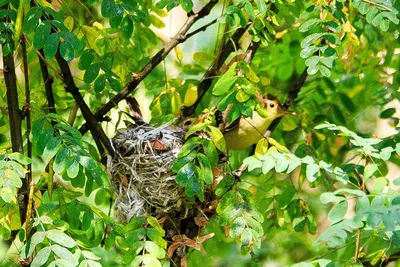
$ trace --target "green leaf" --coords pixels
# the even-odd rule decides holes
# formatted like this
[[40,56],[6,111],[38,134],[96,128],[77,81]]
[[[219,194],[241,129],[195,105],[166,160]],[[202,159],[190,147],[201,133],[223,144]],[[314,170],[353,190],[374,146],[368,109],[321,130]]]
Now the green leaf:
[[49,139],[44,150],[43,155],[42,153],[42,158],[46,161],[50,160],[51,158],[55,156],[60,147],[61,143],[61,139],[58,137],[54,137]]
[[23,247],[20,254],[22,258],[27,258],[31,256],[35,250],[36,246],[44,240],[45,236],[45,232],[37,232],[32,235],[32,236]]
[[190,162],[189,162],[181,168],[176,177],[176,183],[180,185],[187,185],[189,180],[193,177],[196,171],[196,169],[192,162],[191,164]]
[[180,5],[182,6],[183,10],[187,11],[185,12],[189,12],[191,11],[193,7],[193,3],[192,0],[180,0]]
[[1,187],[0,194],[3,200],[7,203],[11,203],[11,202],[13,198],[15,193],[9,188],[5,187],[3,187],[2,189]]
[[310,35],[309,34],[306,38],[305,37],[301,43],[301,47],[304,48],[309,46],[313,43],[317,41],[319,39],[325,34],[321,33],[314,33]]
[[54,161],[53,166],[54,171],[58,174],[61,174],[65,169],[66,165],[66,161],[69,156],[69,150],[66,148],[62,148],[57,154]]
[[175,160],[171,168],[171,169],[174,173],[178,173],[181,169],[182,167],[188,163],[193,161],[196,157],[198,153],[197,151],[191,151],[189,154],[183,157],[181,157]]
[[186,139],[193,134],[206,128],[209,125],[206,123],[197,123],[195,124],[189,128],[190,129],[186,132],[185,136],[185,140]]
[[346,172],[344,172],[341,168],[337,167],[335,167],[333,172],[334,172],[335,176],[336,174],[336,179],[343,183],[343,184],[347,184],[347,183],[349,179],[349,177]]
[[108,76],[107,78],[106,76],[108,83],[109,81],[110,86],[113,90],[117,92],[121,91],[122,88],[120,82],[116,79],[115,79],[112,77]]
[[70,61],[75,57],[74,53],[74,49],[71,43],[70,43],[66,41],[62,41],[60,47],[60,52],[62,56],[66,61]]
[[41,266],[46,263],[50,255],[51,249],[51,247],[45,247],[40,250],[39,251],[34,258],[30,266],[35,267]]
[[117,4],[112,11],[112,14],[110,20],[110,26],[115,29],[120,25],[123,18],[124,13],[124,9],[123,9],[122,5]]
[[346,198],[344,196],[333,194],[335,193],[329,192],[323,192],[325,193],[321,194],[320,199],[321,203],[324,204],[332,203],[345,200]]
[[304,48],[303,49],[300,53],[301,58],[305,58],[304,59],[309,57],[313,55],[316,51],[318,51],[319,48],[318,47],[314,45],[309,45],[311,46],[308,46]]
[[205,182],[207,184],[212,184],[213,180],[213,173],[211,165],[208,158],[204,155],[200,153],[197,154],[197,158],[198,160],[200,165],[200,169],[199,178]]
[[40,155],[42,155],[47,144],[48,140],[52,139],[54,134],[54,131],[52,127],[47,127],[49,128],[44,129],[42,133],[38,136],[36,147],[37,145],[37,153]]
[[381,14],[377,14],[374,19],[373,19],[371,23],[373,24],[371,25],[378,26],[381,24],[381,23],[383,19],[382,15]]
[[313,28],[322,22],[323,22],[322,20],[318,19],[314,19],[316,18],[312,19],[311,19],[305,22],[299,27],[299,31],[301,32],[305,32]]
[[64,40],[64,41],[68,42],[72,45],[73,49],[77,51],[77,52],[81,52],[82,48],[83,50],[83,45],[81,41],[78,39],[76,35],[68,31],[64,30],[59,33],[60,35]]
[[394,108],[389,108],[385,110],[380,114],[380,118],[381,118],[385,119],[390,118],[396,113],[396,109]]
[[77,157],[80,165],[84,167],[84,168],[89,170],[93,170],[97,168],[99,164],[92,158],[87,156],[79,156]]
[[78,68],[82,70],[86,70],[91,64],[93,61],[95,57],[95,54],[93,50],[89,49],[88,49],[84,51],[83,52],[80,57],[79,63],[78,64]]
[[330,77],[331,75],[331,71],[329,70],[330,69],[322,65],[319,65],[317,66],[322,75],[326,77]]
[[369,163],[364,169],[364,179],[367,180],[372,177],[374,173],[378,170],[378,166],[377,165],[373,163]]
[[387,178],[383,177],[382,177],[375,179],[375,183],[372,192],[372,194],[377,194],[375,195],[381,194],[386,186],[387,186],[388,182]]
[[313,164],[315,163],[307,165],[306,172],[306,176],[309,182],[314,182],[317,178],[320,168],[321,167],[317,164]]
[[242,233],[241,238],[241,245],[244,246],[249,246],[251,243],[253,236],[251,230],[249,228],[245,228]]
[[53,230],[48,230],[46,233],[46,237],[51,240],[65,247],[70,248],[72,248],[77,245],[76,244],[75,240],[61,231],[56,229],[51,229]]
[[215,194],[220,197],[224,195],[234,184],[235,182],[235,178],[231,175],[224,175],[224,177],[218,184],[215,190]]
[[245,164],[248,166],[248,171],[251,171],[258,168],[262,168],[260,167],[264,164],[262,162],[254,157],[248,157],[244,159],[243,162]]
[[348,205],[348,204],[347,200],[343,200],[337,204],[329,211],[328,216],[329,221],[330,221],[333,223],[335,223],[341,220],[345,215],[347,211]]
[[24,155],[18,152],[13,152],[15,153],[7,154],[8,158],[18,162],[21,164],[30,164],[32,162],[31,158],[27,157]]
[[357,200],[356,205],[356,209],[357,213],[359,213],[364,210],[368,210],[370,209],[370,205],[369,201],[368,196],[364,195],[366,196],[359,197]]
[[106,78],[105,74],[103,74],[98,77],[97,78],[94,83],[94,91],[97,93],[102,92],[105,87],[106,82]]
[[98,63],[97,63],[90,65],[86,70],[84,76],[84,82],[86,83],[90,83],[94,81],[98,75],[100,70],[100,64]]
[[184,157],[190,153],[191,151],[197,147],[202,144],[202,140],[198,137],[194,137],[194,138],[189,139],[182,147],[178,155],[178,158]]
[[219,156],[217,151],[214,145],[210,140],[204,139],[203,138],[202,143],[203,149],[205,154],[209,160],[212,167],[216,167],[219,161]]
[[167,241],[165,240],[164,239],[160,233],[160,232],[155,229],[151,228],[147,228],[146,230],[146,234],[150,239],[150,240],[154,242],[159,246],[164,249],[168,248],[167,247]]
[[79,164],[75,157],[71,157],[66,159],[66,166],[68,166],[67,171],[67,173],[68,177],[72,179],[78,176],[79,170]]
[[230,67],[228,71],[217,81],[212,90],[212,93],[217,96],[219,96],[224,94],[228,92],[235,83],[238,78],[236,75],[236,71],[237,61],[230,66]]
[[40,7],[36,6],[35,6],[31,8],[30,9],[25,16],[23,24],[23,31],[25,34],[29,34],[33,32],[35,30],[37,23],[38,25],[39,20],[42,15],[42,11]]
[[262,14],[265,14],[267,12],[267,8],[266,3],[264,0],[256,0],[255,2],[259,12]]
[[43,48],[50,34],[51,28],[51,26],[49,22],[45,21],[41,23],[40,22],[34,33],[33,43],[32,41],[32,43],[34,48],[39,49]]
[[151,241],[145,241],[145,244],[144,249],[152,255],[153,255],[159,259],[163,259],[165,256],[165,251],[161,248],[155,243]]
[[151,216],[147,216],[146,219],[149,224],[155,229],[158,231],[161,236],[164,236],[165,234],[165,232],[161,225],[159,223],[157,219]]
[[115,7],[115,3],[114,0],[103,0],[101,4],[101,12],[102,16],[108,18],[109,16],[110,18],[113,13]]
[[235,238],[239,237],[242,233],[246,226],[246,220],[242,217],[237,217],[233,222],[230,227],[229,232],[230,237]]
[[69,264],[73,266],[77,266],[79,263],[78,261],[72,253],[68,250],[67,249],[56,244],[51,246],[51,249],[54,253],[56,255],[60,258],[66,260]]
[[157,258],[157,257],[151,254],[146,254],[142,256],[142,266],[160,267],[162,267],[160,262]]
[[53,33],[48,36],[47,40],[44,45],[44,54],[46,58],[52,58],[56,55],[58,48],[58,46],[60,39],[59,33]]
[[386,147],[382,149],[381,148],[380,155],[382,159],[382,160],[386,161],[390,159],[391,155],[394,150],[392,147]]
[[126,39],[130,39],[131,35],[132,37],[133,29],[133,23],[129,16],[125,16],[125,17],[122,22],[121,26],[121,30],[122,36]]
[[216,148],[217,148],[221,151],[224,152],[226,148],[226,145],[224,137],[221,131],[217,128],[213,126],[208,125],[207,127],[210,131],[209,133],[212,140]]

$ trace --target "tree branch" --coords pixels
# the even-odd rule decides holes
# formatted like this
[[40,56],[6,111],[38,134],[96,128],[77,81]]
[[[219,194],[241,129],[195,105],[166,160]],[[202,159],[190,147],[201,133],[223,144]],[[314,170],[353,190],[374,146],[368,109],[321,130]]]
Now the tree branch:
[[[105,114],[106,114],[122,100],[136,89],[142,80],[149,75],[154,68],[161,62],[162,62],[169,53],[172,50],[179,44],[185,41],[194,34],[187,34],[192,25],[200,19],[208,15],[213,7],[216,5],[217,1],[213,0],[205,6],[197,13],[190,13],[185,23],[180,30],[168,44],[163,48],[155,55],[151,59],[141,70],[140,72],[133,76],[133,77],[125,87],[116,95],[99,109],[95,112],[94,117],[97,121],[102,121]],[[88,121],[79,129],[82,134],[85,134],[88,129]],[[195,31],[199,32],[198,30]]]
[[[27,56],[26,43],[26,38],[23,34],[21,37],[21,45],[23,61],[23,66],[25,82],[25,102],[23,110],[24,115],[26,119],[27,131],[26,129],[27,143],[27,156],[32,159],[32,144],[30,138],[29,138],[31,130],[31,118],[30,97],[29,76]],[[25,222],[25,230],[27,238],[28,239],[30,235],[30,220],[32,216],[32,199],[29,193],[27,210]],[[30,190],[31,193],[33,189],[32,178],[32,165],[31,163],[27,165],[28,172],[26,178],[26,184],[31,187]]]
[[53,77],[49,75],[49,73],[47,65],[45,60],[44,59],[44,52],[41,48],[38,52],[38,56],[41,70],[44,83],[45,90],[48,103],[48,108],[50,113],[56,113],[54,97],[53,92],[52,85],[54,81]]
[[[18,94],[17,81],[14,61],[12,48],[10,51],[10,46],[12,47],[13,45],[7,42],[2,44],[3,52],[3,58],[4,78],[6,86],[6,90],[9,121],[10,127],[11,146],[13,152],[23,153],[23,146],[22,129],[21,125],[22,121],[22,114],[19,108],[18,99]],[[29,186],[27,182],[27,178],[22,180],[22,185],[18,192],[17,200],[19,205],[19,211],[21,225],[25,222],[26,216],[26,211],[27,191]],[[12,231],[11,236],[9,241],[12,242],[19,231]],[[9,19],[6,17],[5,19],[1,19],[0,21],[4,22]],[[4,55],[4,51],[9,50],[8,55]],[[4,9],[8,7],[8,5],[1,8]],[[11,34],[9,31],[4,34]],[[5,47],[8,45],[8,48]]]
[[[59,51],[57,51],[56,58],[62,74],[64,84],[66,85],[66,91],[72,94],[76,102],[80,108],[84,117],[89,128],[92,133],[94,139],[99,138],[111,156],[114,156],[114,151],[111,145],[110,141],[103,130],[99,125],[95,117],[85,102],[79,90],[75,84],[71,71],[68,64],[65,60],[61,55]],[[98,142],[95,143],[98,144]]]
[[222,51],[218,59],[214,63],[214,64],[205,74],[203,78],[198,87],[198,93],[196,101],[192,106],[188,107],[184,107],[182,111],[183,116],[187,117],[192,115],[199,104],[202,98],[211,86],[213,79],[210,77],[215,77],[225,61],[228,57],[235,49],[236,45],[243,35],[246,32],[250,25],[248,25],[244,28],[240,28],[232,35],[231,40],[228,40],[224,45],[221,50]]

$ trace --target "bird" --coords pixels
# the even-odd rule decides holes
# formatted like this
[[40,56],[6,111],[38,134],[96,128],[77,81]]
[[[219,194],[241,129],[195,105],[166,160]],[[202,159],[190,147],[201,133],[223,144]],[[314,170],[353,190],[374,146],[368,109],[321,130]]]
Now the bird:
[[229,151],[236,150],[242,150],[255,144],[261,139],[264,138],[264,135],[273,121],[278,118],[284,115],[295,115],[296,113],[288,110],[282,106],[278,100],[274,99],[268,99],[271,97],[267,95],[261,98],[263,105],[264,109],[266,109],[266,118],[262,117],[257,111],[254,111],[252,117],[241,117],[236,120],[228,125],[222,130],[226,143],[226,149]]

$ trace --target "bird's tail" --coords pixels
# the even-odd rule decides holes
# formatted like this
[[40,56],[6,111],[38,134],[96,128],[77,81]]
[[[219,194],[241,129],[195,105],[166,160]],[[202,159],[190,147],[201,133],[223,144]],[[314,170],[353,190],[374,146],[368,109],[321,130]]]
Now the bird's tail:
[[141,112],[139,104],[135,98],[131,96],[127,96],[125,99],[127,103],[129,109],[129,113],[131,114],[125,113],[133,120],[134,120],[137,125],[141,125],[145,124],[144,119],[143,121],[143,116]]

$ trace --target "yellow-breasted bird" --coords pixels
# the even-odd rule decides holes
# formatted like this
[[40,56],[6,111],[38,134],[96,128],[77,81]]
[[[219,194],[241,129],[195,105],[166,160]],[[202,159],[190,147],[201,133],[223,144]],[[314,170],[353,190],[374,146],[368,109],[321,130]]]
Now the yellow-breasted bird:
[[233,122],[224,129],[223,128],[223,132],[226,143],[227,150],[241,150],[257,143],[264,135],[273,121],[278,118],[286,114],[295,115],[295,112],[291,112],[286,109],[280,104],[278,100],[272,100],[265,97],[261,99],[267,116],[265,118],[261,116],[254,110],[251,119],[249,116],[248,118],[242,117]]

